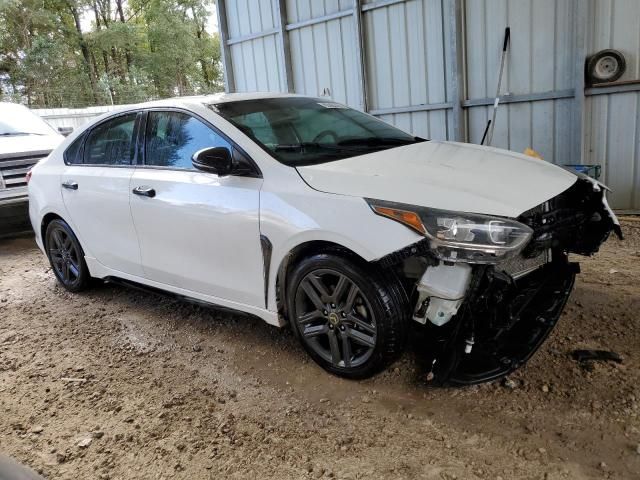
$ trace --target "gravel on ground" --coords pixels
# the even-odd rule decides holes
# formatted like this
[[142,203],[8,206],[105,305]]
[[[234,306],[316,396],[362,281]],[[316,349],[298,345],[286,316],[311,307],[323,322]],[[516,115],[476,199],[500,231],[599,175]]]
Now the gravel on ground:
[[[529,364],[505,380],[474,387],[447,389],[429,388],[415,347],[379,376],[363,381],[346,381],[327,374],[308,359],[289,330],[273,328],[253,317],[196,306],[169,298],[111,285],[99,285],[84,294],[70,294],[56,284],[47,262],[30,237],[0,241],[0,450],[52,479],[201,478],[301,479],[312,478],[363,479],[640,479],[640,220],[630,217],[623,222],[626,240],[610,239],[595,257],[582,260],[582,272],[558,327]],[[612,349],[623,357],[623,363],[578,364],[569,354],[576,348]]]

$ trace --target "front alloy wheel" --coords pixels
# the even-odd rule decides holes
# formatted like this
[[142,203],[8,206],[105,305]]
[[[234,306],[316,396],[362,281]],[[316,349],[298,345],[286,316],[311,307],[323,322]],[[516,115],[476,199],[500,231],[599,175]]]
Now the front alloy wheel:
[[402,350],[405,324],[404,306],[398,289],[391,285],[392,281],[383,282],[377,273],[345,258],[325,254],[321,254],[304,260],[294,269],[288,291],[289,317],[295,333],[311,357],[324,368],[333,373],[351,378],[361,378],[371,375],[391,361]]
[[369,303],[355,283],[342,273],[328,269],[319,269],[311,272],[304,277],[297,290],[296,297],[296,322],[301,330],[301,334],[307,344],[326,361],[337,367],[356,367],[363,364],[372,355],[376,342],[376,323]]

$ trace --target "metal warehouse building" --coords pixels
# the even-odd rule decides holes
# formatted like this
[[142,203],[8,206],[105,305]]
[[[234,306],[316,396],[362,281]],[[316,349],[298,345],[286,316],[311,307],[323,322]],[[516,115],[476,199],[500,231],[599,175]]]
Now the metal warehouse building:
[[[615,191],[609,196],[613,207],[620,210],[640,211],[640,65],[640,1],[631,0],[217,0],[227,91],[287,91],[317,96],[322,94],[377,116],[415,134],[428,138],[479,143],[493,108],[505,28],[510,27],[511,35],[502,87],[502,95],[492,145],[522,152],[528,146],[556,164],[602,164],[602,179]],[[585,58],[602,49],[617,49],[626,59],[626,73],[613,83],[593,85],[585,84]]]

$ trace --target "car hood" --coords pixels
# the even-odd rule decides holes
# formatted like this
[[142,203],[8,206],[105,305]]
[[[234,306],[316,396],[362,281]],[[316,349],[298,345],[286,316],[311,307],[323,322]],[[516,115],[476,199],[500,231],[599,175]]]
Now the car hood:
[[30,135],[8,136],[0,136],[0,157],[20,156],[24,154],[35,152],[44,152],[48,153],[60,144],[65,138],[61,135],[53,134],[51,135]]
[[440,209],[509,217],[515,217],[568,189],[578,179],[575,174],[542,160],[500,149],[452,142],[428,141],[322,164],[300,167],[296,168],[307,184],[317,190],[329,193],[371,198]]

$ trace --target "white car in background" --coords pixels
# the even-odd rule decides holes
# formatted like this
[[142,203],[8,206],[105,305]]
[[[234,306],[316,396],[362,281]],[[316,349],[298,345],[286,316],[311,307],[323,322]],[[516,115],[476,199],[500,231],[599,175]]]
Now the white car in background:
[[28,225],[28,200],[26,176],[28,171],[40,160],[45,157],[56,147],[61,143],[64,137],[39,117],[24,106],[12,103],[0,102],[0,235],[9,233]]
[[606,204],[604,186],[546,162],[499,149],[419,139],[373,117],[326,99],[274,94],[223,94],[146,103],[106,114],[71,135],[47,159],[34,167],[29,185],[30,214],[38,245],[45,252],[60,283],[71,292],[85,289],[93,278],[146,286],[195,300],[248,312],[280,327],[288,323],[312,358],[331,373],[358,379],[379,371],[402,352],[410,328],[424,329],[435,381],[468,384],[501,377],[526,362],[556,324],[573,285],[577,265],[568,262],[568,252],[588,255],[596,251],[612,230],[620,231],[615,217]]

